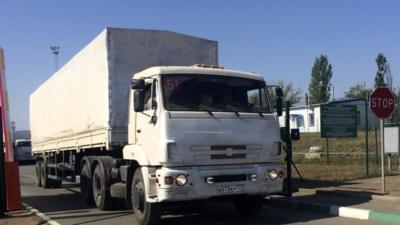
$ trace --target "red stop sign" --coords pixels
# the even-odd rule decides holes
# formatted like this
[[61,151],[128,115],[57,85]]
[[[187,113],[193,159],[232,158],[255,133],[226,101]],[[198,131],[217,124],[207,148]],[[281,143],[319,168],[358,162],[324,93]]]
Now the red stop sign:
[[375,113],[378,118],[383,118],[381,119],[387,118],[391,115],[394,110],[395,106],[395,100],[394,96],[390,90],[391,89],[389,89],[385,87],[379,87],[374,90],[370,96],[370,109]]

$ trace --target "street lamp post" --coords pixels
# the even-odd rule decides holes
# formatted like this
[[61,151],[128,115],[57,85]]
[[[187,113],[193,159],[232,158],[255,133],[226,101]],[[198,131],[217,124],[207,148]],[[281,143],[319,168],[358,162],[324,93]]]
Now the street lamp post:
[[56,72],[58,69],[58,59],[59,51],[60,47],[58,46],[51,46],[50,48],[54,56],[54,66]]

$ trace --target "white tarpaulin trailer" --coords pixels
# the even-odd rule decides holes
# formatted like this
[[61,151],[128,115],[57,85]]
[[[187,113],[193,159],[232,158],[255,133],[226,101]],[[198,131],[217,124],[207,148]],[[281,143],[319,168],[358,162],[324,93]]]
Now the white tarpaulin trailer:
[[30,126],[32,138],[33,152],[100,147],[108,149],[119,148],[127,143],[127,137],[129,91],[132,75],[149,67],[157,66],[205,64],[218,65],[218,49],[217,42],[166,31],[127,29],[107,28],[89,44],[36,90],[30,97]]

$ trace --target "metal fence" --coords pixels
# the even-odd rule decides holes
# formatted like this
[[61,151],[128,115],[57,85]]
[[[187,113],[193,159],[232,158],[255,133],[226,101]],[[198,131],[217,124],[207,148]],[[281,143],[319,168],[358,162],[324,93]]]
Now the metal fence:
[[[380,176],[381,161],[380,158],[380,130],[373,128],[367,131],[358,129],[356,138],[321,138],[319,133],[305,133],[301,134],[301,139],[292,143],[293,149],[293,161],[303,178],[315,180],[341,181],[369,177]],[[385,165],[387,174],[400,174],[399,155],[385,156]],[[299,176],[294,169],[293,174],[294,177]],[[366,143],[366,135],[368,132],[368,146]]]

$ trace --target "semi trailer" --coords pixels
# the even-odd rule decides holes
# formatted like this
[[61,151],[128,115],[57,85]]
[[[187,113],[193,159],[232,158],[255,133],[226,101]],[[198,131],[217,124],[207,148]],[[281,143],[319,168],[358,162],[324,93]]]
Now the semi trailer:
[[60,187],[63,181],[79,182],[83,198],[89,204],[95,204],[100,210],[112,209],[122,202],[126,208],[132,208],[135,219],[141,224],[154,224],[158,222],[165,208],[172,204],[213,199],[231,199],[236,209],[245,215],[255,214],[262,208],[264,194],[278,193],[282,191],[283,173],[280,165],[281,155],[281,141],[278,117],[281,112],[281,89],[277,89],[277,113],[273,110],[265,81],[261,75],[218,67],[218,42],[167,31],[107,28],[30,95],[30,121],[32,152],[36,158],[35,168],[37,185],[45,188]]

